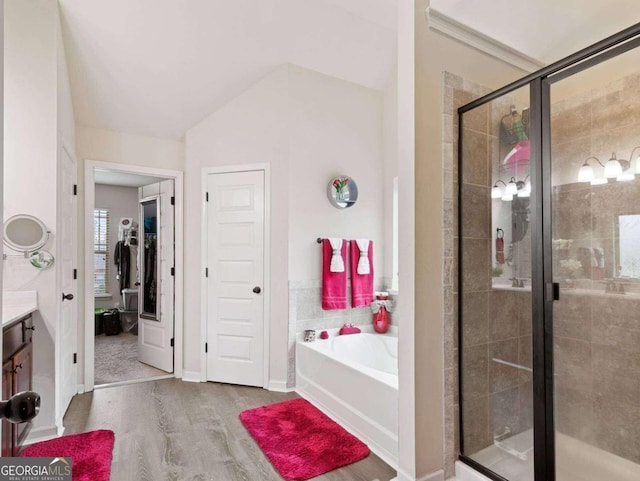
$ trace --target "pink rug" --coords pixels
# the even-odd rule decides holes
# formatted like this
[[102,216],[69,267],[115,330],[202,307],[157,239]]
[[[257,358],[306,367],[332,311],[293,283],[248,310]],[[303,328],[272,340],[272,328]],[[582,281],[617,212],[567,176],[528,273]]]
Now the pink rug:
[[333,421],[304,399],[292,400],[248,410],[240,413],[240,419],[275,468],[286,480],[293,481],[306,480],[365,458],[370,452],[368,447]]
[[109,481],[111,468],[111,463],[115,436],[112,430],[98,430],[80,434],[64,436],[52,440],[35,443],[27,447],[20,453],[20,457],[72,457],[72,481]]

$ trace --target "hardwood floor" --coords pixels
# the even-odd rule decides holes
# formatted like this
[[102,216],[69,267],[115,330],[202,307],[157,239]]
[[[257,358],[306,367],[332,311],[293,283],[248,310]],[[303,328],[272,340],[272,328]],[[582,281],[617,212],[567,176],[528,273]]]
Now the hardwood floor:
[[[115,433],[115,442],[111,481],[213,480],[218,481],[276,481],[281,479],[238,418],[238,414],[246,409],[295,398],[296,394],[274,393],[258,388],[212,383],[188,383],[173,378],[101,389],[74,397],[65,417],[66,435],[98,429],[112,429]],[[315,478],[318,481],[388,481],[397,475],[394,470],[372,453],[364,460]]]

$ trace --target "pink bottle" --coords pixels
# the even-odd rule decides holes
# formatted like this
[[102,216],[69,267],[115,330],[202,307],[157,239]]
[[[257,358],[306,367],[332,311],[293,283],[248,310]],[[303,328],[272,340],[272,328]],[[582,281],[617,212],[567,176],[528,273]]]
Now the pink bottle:
[[[380,307],[378,312],[373,315],[373,322],[374,330],[378,333],[386,333],[388,330],[390,322],[390,315],[385,306],[384,305]],[[376,300],[388,300],[388,294],[386,293],[376,293]]]

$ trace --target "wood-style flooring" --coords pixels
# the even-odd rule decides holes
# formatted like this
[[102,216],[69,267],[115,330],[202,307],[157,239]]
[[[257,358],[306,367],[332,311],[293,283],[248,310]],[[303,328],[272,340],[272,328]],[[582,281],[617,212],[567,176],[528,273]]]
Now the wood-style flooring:
[[[189,383],[174,379],[161,380],[106,388],[75,396],[64,418],[65,434],[75,434],[97,429],[112,429],[115,433],[115,442],[111,481],[211,480],[220,481],[277,481],[282,479],[238,419],[238,415],[243,410],[295,398],[295,393],[275,393],[258,388],[212,383]],[[373,453],[363,460],[313,479],[319,481],[387,481],[395,477],[396,472]]]

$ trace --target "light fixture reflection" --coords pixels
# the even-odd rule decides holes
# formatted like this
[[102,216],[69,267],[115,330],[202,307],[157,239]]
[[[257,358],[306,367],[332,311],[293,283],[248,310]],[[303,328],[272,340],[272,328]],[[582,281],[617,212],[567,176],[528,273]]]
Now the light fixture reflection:
[[621,175],[623,171],[620,163],[616,157],[615,153],[612,153],[612,155],[605,165],[604,173],[606,178],[616,178]]
[[[512,177],[508,184],[506,186],[504,194],[506,196],[510,196],[512,197],[518,193],[518,188],[514,177]],[[503,196],[503,200],[505,200],[504,198]],[[511,200],[513,199],[508,199]]]
[[594,171],[592,167],[585,160],[585,162],[580,169],[578,175],[578,182],[591,182],[595,177]]
[[[607,183],[607,179],[615,179],[622,182],[627,182],[635,179],[635,174],[640,174],[640,156],[635,158],[635,169],[631,169],[635,151],[640,149],[640,146],[633,148],[630,156],[631,160],[622,159],[618,159],[615,152],[612,152],[611,156],[606,163],[601,162],[597,157],[593,156],[588,157],[580,168],[577,178],[578,182],[588,182],[592,185],[601,185]],[[588,161],[594,160],[605,169],[602,177],[597,178],[593,168]]]
[[501,198],[503,194],[502,189],[497,183],[501,183],[506,186],[506,185],[502,180],[498,179],[495,183],[491,191],[491,198],[493,199],[497,199]]

